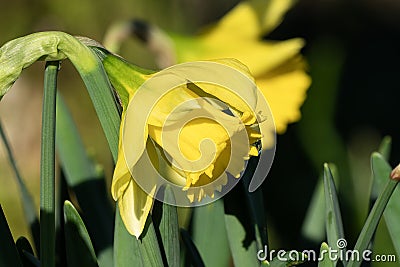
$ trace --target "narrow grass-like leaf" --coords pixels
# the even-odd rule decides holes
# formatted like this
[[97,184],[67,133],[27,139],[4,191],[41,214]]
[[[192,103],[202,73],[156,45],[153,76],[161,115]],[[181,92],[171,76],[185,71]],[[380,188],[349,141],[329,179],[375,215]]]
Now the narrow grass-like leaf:
[[192,240],[189,234],[186,230],[182,229],[180,230],[181,234],[182,240],[185,246],[187,254],[189,258],[191,265],[195,267],[205,267],[205,265],[202,258],[201,257],[199,252]]
[[40,234],[39,227],[39,220],[35,212],[36,208],[32,197],[27,188],[18,168],[10,145],[1,123],[0,124],[0,135],[3,142],[5,146],[8,158],[11,164],[13,170],[21,193],[22,199],[22,203],[26,220],[30,227],[31,233],[34,240],[35,246],[39,252],[40,246],[39,248],[40,241],[39,232]]
[[[206,265],[211,267],[228,266],[230,259],[230,253],[228,239],[225,226],[224,213],[224,203],[222,199],[220,199],[207,205],[194,208],[192,222],[192,235],[193,241],[197,248]],[[210,242],[210,238],[212,238],[212,242]]]
[[89,180],[94,179],[98,176],[95,166],[87,155],[84,145],[77,128],[74,122],[71,114],[62,96],[58,95],[57,100],[57,106],[56,110],[57,114],[56,129],[56,142],[57,150],[61,165],[64,170],[66,179],[70,187],[76,186]]
[[[400,192],[397,187],[393,193],[386,207],[384,214],[384,218],[390,235],[395,249],[399,258],[400,256],[400,225],[398,220],[400,212],[400,206],[397,204],[400,203]],[[371,159],[372,168],[373,172],[374,184],[378,189],[376,190],[382,190],[390,174],[392,168],[388,163],[383,156],[377,153],[373,153]]]
[[60,62],[56,61],[46,63],[44,87],[42,118],[41,149],[40,180],[40,258],[42,267],[50,267],[55,265],[55,132],[56,110],[57,75]]
[[29,266],[36,267],[40,267],[40,261],[34,256],[30,253],[25,251],[24,250],[24,254],[25,258],[29,261],[29,264],[23,266],[25,267]]
[[377,152],[373,152],[371,156],[371,165],[373,177],[376,182],[377,187],[378,186],[379,190],[383,189],[383,188],[390,176],[390,174],[392,170],[392,168],[387,161],[383,155]]
[[[324,167],[324,185],[326,212],[326,228],[328,243],[330,247],[336,250],[343,251],[344,254],[346,250],[345,247],[339,247],[338,244],[339,240],[344,239],[344,233],[341,215],[339,203],[332,173],[328,165],[325,162]],[[344,260],[343,265],[346,266],[346,262]]]
[[115,100],[112,94],[112,89],[107,77],[102,67],[99,62],[98,70],[95,72],[81,73],[81,76],[87,88],[93,104],[96,110],[99,119],[102,126],[108,142],[115,163],[117,158],[118,152],[118,137],[120,120],[120,116],[118,110],[114,101]]
[[[180,255],[179,232],[179,227],[178,220],[177,207],[166,203],[175,203],[175,197],[173,192],[169,185],[163,188],[164,200],[160,208],[162,209],[160,221],[158,227],[167,263],[169,267],[178,267],[180,262]],[[153,215],[156,211],[157,205],[153,211]],[[160,205],[160,202],[156,203]]]
[[23,252],[23,253],[29,263],[30,264],[24,265],[24,267],[28,267],[32,266],[33,267],[40,267],[41,265],[40,266],[40,261],[32,254],[28,252],[24,251]]
[[81,207],[87,228],[92,237],[95,250],[98,256],[99,266],[109,267],[113,265],[112,252],[114,222],[113,219],[114,215],[107,194],[105,182],[104,178],[100,172],[96,171],[96,167],[87,154],[77,128],[69,111],[62,97],[58,95],[57,102],[56,143],[60,163],[64,171],[66,180],[68,185],[74,192]]
[[245,243],[246,236],[246,232],[240,222],[235,216],[231,215],[225,215],[225,221],[228,238],[230,248],[235,266],[248,266],[248,267],[261,265],[257,258],[257,248],[256,241],[253,240],[249,243]]
[[[368,217],[358,238],[355,246],[354,250],[361,252],[366,250],[377,227],[381,217],[390,198],[398,183],[397,181],[391,180],[388,176],[386,184],[383,190],[376,201]],[[354,259],[349,261],[347,267],[359,267],[363,261],[358,261]]]
[[308,207],[302,227],[301,232],[303,237],[307,239],[316,243],[321,242],[325,237],[326,232],[325,221],[325,205],[324,186],[322,177],[320,177],[314,190],[310,203]]
[[10,230],[5,216],[2,208],[0,204],[0,240],[1,244],[0,255],[0,266],[10,266],[21,267],[23,266],[16,247]]
[[244,186],[245,195],[251,216],[254,226],[255,237],[258,250],[263,249],[265,245],[268,245],[268,239],[267,228],[264,204],[264,200],[261,186],[255,192],[249,192],[248,189],[252,179],[254,179],[255,171],[258,165],[259,157],[251,157],[248,162],[245,172],[242,178],[242,182]]
[[116,205],[115,220],[114,246],[114,266],[119,267],[128,267],[135,266],[139,267],[144,266],[140,250],[139,248],[140,244],[138,240],[127,231],[121,217],[120,218],[120,213],[118,209],[118,205]]
[[319,258],[322,258],[322,260],[319,260],[318,265],[318,267],[335,267],[335,262],[330,259],[329,256],[329,249],[330,249],[328,245],[324,241],[321,245]]
[[33,257],[34,253],[32,248],[28,240],[24,237],[19,237],[16,242],[16,246],[22,263],[24,267],[33,267],[37,266],[35,264],[31,262],[31,260],[27,258],[26,254],[28,253],[32,255]]
[[381,154],[386,161],[388,161],[390,157],[392,141],[392,138],[389,136],[385,136],[382,140],[378,150],[380,154]]
[[[370,207],[371,209],[374,202],[375,202],[383,186],[386,179],[382,180],[377,179],[373,176],[372,182],[372,186],[370,198]],[[391,137],[387,136],[385,137],[384,137],[380,144],[378,151],[384,160],[388,161],[389,159],[391,148]],[[382,165],[378,164],[375,168],[379,168],[382,167],[390,170],[388,172],[389,174],[390,172],[391,167],[387,163]],[[374,156],[372,154],[371,159],[372,169],[374,168],[373,161]]]
[[98,265],[94,250],[89,235],[83,222],[79,214],[74,207],[71,202],[67,201],[64,204],[65,233],[68,266],[84,266],[88,267],[95,266],[97,267]]
[[[325,200],[323,172],[320,176],[316,186],[307,211],[301,230],[302,236],[308,240],[316,243],[320,243],[324,239],[326,234],[325,217],[326,217],[325,212],[326,209],[325,204]],[[337,169],[334,165],[330,165],[331,172],[332,172],[336,187],[339,188],[339,179]]]
[[162,254],[158,242],[157,237],[154,226],[151,216],[148,216],[146,222],[144,230],[139,240],[140,244],[139,246],[143,261],[144,266],[164,266],[162,258]]

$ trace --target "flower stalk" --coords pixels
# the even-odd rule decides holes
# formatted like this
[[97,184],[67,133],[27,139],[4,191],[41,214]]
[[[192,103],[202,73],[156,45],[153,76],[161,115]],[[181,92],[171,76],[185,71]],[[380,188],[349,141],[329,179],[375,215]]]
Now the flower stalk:
[[58,73],[59,63],[58,61],[51,61],[46,64],[44,87],[42,119],[41,150],[40,183],[40,238],[41,242],[40,251],[41,266],[46,267],[55,266],[55,181],[55,129],[56,115],[55,117],[56,103],[57,73]]

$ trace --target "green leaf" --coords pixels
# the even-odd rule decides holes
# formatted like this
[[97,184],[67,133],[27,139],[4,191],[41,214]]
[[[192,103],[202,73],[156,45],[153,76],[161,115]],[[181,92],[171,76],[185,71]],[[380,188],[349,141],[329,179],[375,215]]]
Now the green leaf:
[[229,266],[230,257],[230,253],[227,233],[225,228],[224,211],[224,203],[222,199],[216,201],[204,206],[193,208],[192,229],[192,235],[193,241],[203,259],[206,266],[212,267]]
[[[384,160],[388,161],[389,159],[391,149],[391,145],[392,141],[390,136],[387,136],[382,139],[378,151],[381,155]],[[379,193],[382,189],[385,181],[381,181],[373,177],[372,181],[372,185],[370,197],[370,207],[371,209],[374,202],[375,202],[379,194]],[[373,164],[373,154],[371,157],[371,164]],[[386,163],[387,168],[391,169],[391,168],[388,163],[387,165]],[[379,166],[375,166],[375,168],[380,168]],[[374,166],[371,167],[374,168]]]
[[65,201],[64,205],[65,233],[66,248],[68,265],[71,266],[84,266],[89,267],[94,266],[98,266],[97,260],[95,254],[89,235],[83,222],[79,214],[76,210],[71,202]]
[[[301,231],[303,236],[309,240],[318,243],[325,239],[326,231],[325,220],[326,216],[325,211],[326,211],[324,186],[323,171],[320,177],[316,186],[303,222],[302,229]],[[330,165],[330,167],[336,187],[338,188],[339,184],[339,179],[337,169],[335,165]]]
[[[326,212],[326,228],[328,243],[330,247],[336,250],[343,251],[344,254],[346,251],[345,247],[339,247],[338,242],[344,238],[344,233],[341,215],[339,203],[337,195],[334,181],[332,173],[328,165],[325,162],[324,167],[324,185]],[[342,263],[346,266],[345,262]]]
[[381,155],[382,155],[385,160],[389,160],[391,149],[392,142],[392,138],[389,136],[385,136],[381,142],[381,143],[378,150]]
[[90,180],[98,178],[99,175],[95,166],[86,153],[85,147],[69,110],[62,96],[58,95],[57,99],[56,116],[57,114],[56,127],[56,142],[57,150],[61,165],[64,170],[65,176],[69,186],[73,187]]
[[322,260],[319,260],[318,265],[318,267],[335,267],[335,262],[330,259],[329,257],[329,253],[328,253],[330,248],[329,247],[324,241],[321,245],[319,259],[322,255]]
[[[390,198],[398,183],[398,182],[390,179],[387,175],[385,180],[385,173],[380,170],[378,166],[383,167],[380,165],[374,167],[373,168],[374,175],[378,179],[382,181],[386,180],[387,181],[384,187],[370,212],[368,217],[358,238],[355,246],[353,250],[359,251],[363,251],[367,250],[369,244],[377,227],[381,217]],[[348,266],[349,267],[359,267],[362,262],[354,260],[350,260]],[[375,157],[381,157],[380,155],[378,156],[377,153],[373,153],[373,162]]]
[[140,244],[139,246],[143,261],[144,266],[164,266],[161,253],[156,234],[153,222],[152,221],[152,217],[148,215],[146,222],[143,232],[139,240]]
[[[40,263],[38,259],[37,259],[33,256],[34,254],[33,250],[28,240],[24,237],[20,237],[16,242],[16,246],[21,260],[24,267],[33,267],[40,266]],[[32,261],[33,259],[30,257],[26,255],[31,254],[34,259],[33,263]]]
[[113,265],[113,252],[112,248],[113,240],[114,216],[112,208],[109,201],[104,178],[101,172],[97,171],[96,167],[87,154],[85,148],[71,114],[62,97],[60,95],[57,99],[56,141],[56,144],[60,163],[63,169],[68,186],[74,191],[83,214],[88,231],[92,237],[94,246],[97,254],[100,267],[108,267]]
[[321,176],[318,181],[314,191],[304,219],[301,231],[303,237],[304,237],[311,241],[317,242],[321,242],[325,237],[326,230],[325,223],[325,203],[324,188],[323,179]]
[[[175,197],[173,192],[170,186],[166,186],[163,192],[164,194],[164,201],[162,204],[161,219],[159,223],[159,230],[168,266],[172,267],[179,266],[180,262],[180,255],[179,232],[179,227],[178,220],[177,207],[165,203],[175,204]],[[156,212],[153,210],[153,214]]]
[[2,208],[0,204],[0,240],[1,244],[0,255],[0,266],[6,266],[21,267],[23,266],[16,247],[14,243],[12,235]]
[[40,267],[41,265],[39,260],[32,254],[25,251],[23,253],[26,258],[27,259],[29,263],[26,265],[23,266],[25,267],[29,266],[36,267]]
[[40,181],[40,253],[41,265],[44,267],[50,267],[55,265],[55,132],[56,110],[57,75],[59,66],[59,62],[55,61],[47,62],[45,72],[42,120],[41,147]]
[[[386,207],[384,214],[384,218],[391,238],[398,257],[400,257],[400,225],[398,222],[400,211],[400,206],[397,204],[400,203],[400,192],[398,188],[396,188],[391,197]],[[374,185],[376,185],[378,189],[377,190],[381,191],[384,187],[385,182],[387,181],[392,169],[383,156],[377,153],[373,153],[371,159],[374,181]]]
[[30,227],[31,233],[33,237],[35,245],[39,252],[40,246],[40,239],[39,220],[35,212],[36,208],[34,204],[34,200],[28,190],[16,164],[16,162],[10,145],[1,123],[0,124],[0,135],[3,142],[5,146],[8,158],[11,164],[13,170],[21,193],[22,199],[22,203],[26,220]]
[[257,157],[251,157],[248,162],[245,172],[242,178],[246,198],[249,209],[254,227],[255,237],[258,250],[263,249],[265,245],[268,245],[268,240],[266,218],[265,213],[264,200],[261,186],[255,192],[249,192],[248,189],[257,167],[259,158]]
[[236,217],[232,215],[225,215],[225,221],[228,238],[230,248],[235,266],[246,266],[250,267],[253,266],[258,266],[261,264],[257,258],[257,248],[256,241],[252,240],[248,242],[245,242],[246,238],[246,232],[242,225]]
[[120,213],[118,209],[118,204],[117,206],[115,216],[115,222],[114,245],[114,266],[123,267],[128,267],[135,266],[139,267],[144,266],[142,258],[139,247],[140,245],[139,241],[127,231],[121,217],[120,218]]
[[181,230],[181,236],[186,249],[187,254],[190,260],[191,265],[192,265],[195,267],[204,267],[205,265],[202,258],[201,257],[197,248],[193,242],[189,234],[186,230],[182,229]]

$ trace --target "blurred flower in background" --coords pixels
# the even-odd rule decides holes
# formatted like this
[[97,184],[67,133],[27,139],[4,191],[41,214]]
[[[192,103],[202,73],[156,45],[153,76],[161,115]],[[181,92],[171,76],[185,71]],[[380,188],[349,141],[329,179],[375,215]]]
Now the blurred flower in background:
[[200,60],[207,60],[219,58],[235,58],[249,67],[251,74],[256,78],[256,83],[266,98],[272,111],[278,133],[283,133],[286,129],[287,124],[300,120],[300,108],[305,99],[307,90],[311,81],[306,72],[306,64],[300,52],[305,43],[301,38],[295,38],[284,41],[276,41],[266,40],[262,38],[280,24],[286,11],[292,6],[294,1],[271,0],[273,1],[245,1],[238,4],[214,25],[209,26],[202,33],[192,36],[173,33],[167,34],[155,26],[147,24],[141,21],[135,21],[119,22],[111,26],[105,37],[104,46],[117,53],[122,42],[133,34],[146,43],[156,57],[157,65],[161,68],[177,63]]

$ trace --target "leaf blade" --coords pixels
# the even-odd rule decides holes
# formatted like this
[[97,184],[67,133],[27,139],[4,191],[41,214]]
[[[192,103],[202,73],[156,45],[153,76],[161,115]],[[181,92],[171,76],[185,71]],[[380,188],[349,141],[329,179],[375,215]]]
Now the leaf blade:
[[116,205],[115,222],[114,245],[114,266],[118,266],[125,267],[135,266],[139,267],[144,266],[139,246],[139,241],[127,231],[121,217],[120,218],[120,213],[118,209],[118,205]]
[[225,221],[228,238],[229,243],[233,259],[235,266],[259,266],[260,264],[257,258],[257,245],[255,240],[252,240],[250,244],[244,245],[243,242],[246,236],[246,232],[242,225],[236,217],[232,215],[225,215]]
[[[200,254],[203,259],[206,266],[228,266],[230,259],[230,253],[227,233],[225,228],[224,211],[224,204],[221,198],[219,200],[204,206],[194,208],[192,222],[193,233],[192,235],[194,243],[198,249]],[[213,242],[210,242],[210,237],[213,238]]]
[[[324,189],[325,195],[326,215],[325,219],[326,223],[326,229],[328,242],[329,246],[336,250],[346,252],[346,247],[339,247],[338,242],[345,239],[342,220],[339,203],[337,195],[334,181],[333,176],[328,164],[324,163]],[[343,261],[345,267],[347,262]]]
[[162,205],[162,210],[161,219],[159,225],[159,230],[165,254],[168,266],[172,267],[179,266],[180,260],[179,229],[177,207],[166,203],[175,204],[175,197],[173,192],[169,185],[164,188],[164,201]]
[[[400,189],[396,188],[387,204],[384,214],[385,222],[387,226],[388,230],[398,257],[400,257],[400,227],[398,223],[398,217],[400,213],[400,208],[398,204],[400,200]],[[377,191],[381,191],[384,187],[385,181],[389,176],[391,172],[391,167],[388,163],[383,155],[377,153],[373,153],[371,157],[372,171],[373,169],[374,184],[377,188]]]
[[64,207],[65,231],[66,248],[68,265],[73,266],[77,266],[98,267],[97,261],[93,246],[86,228],[79,214],[71,202],[65,200]]

